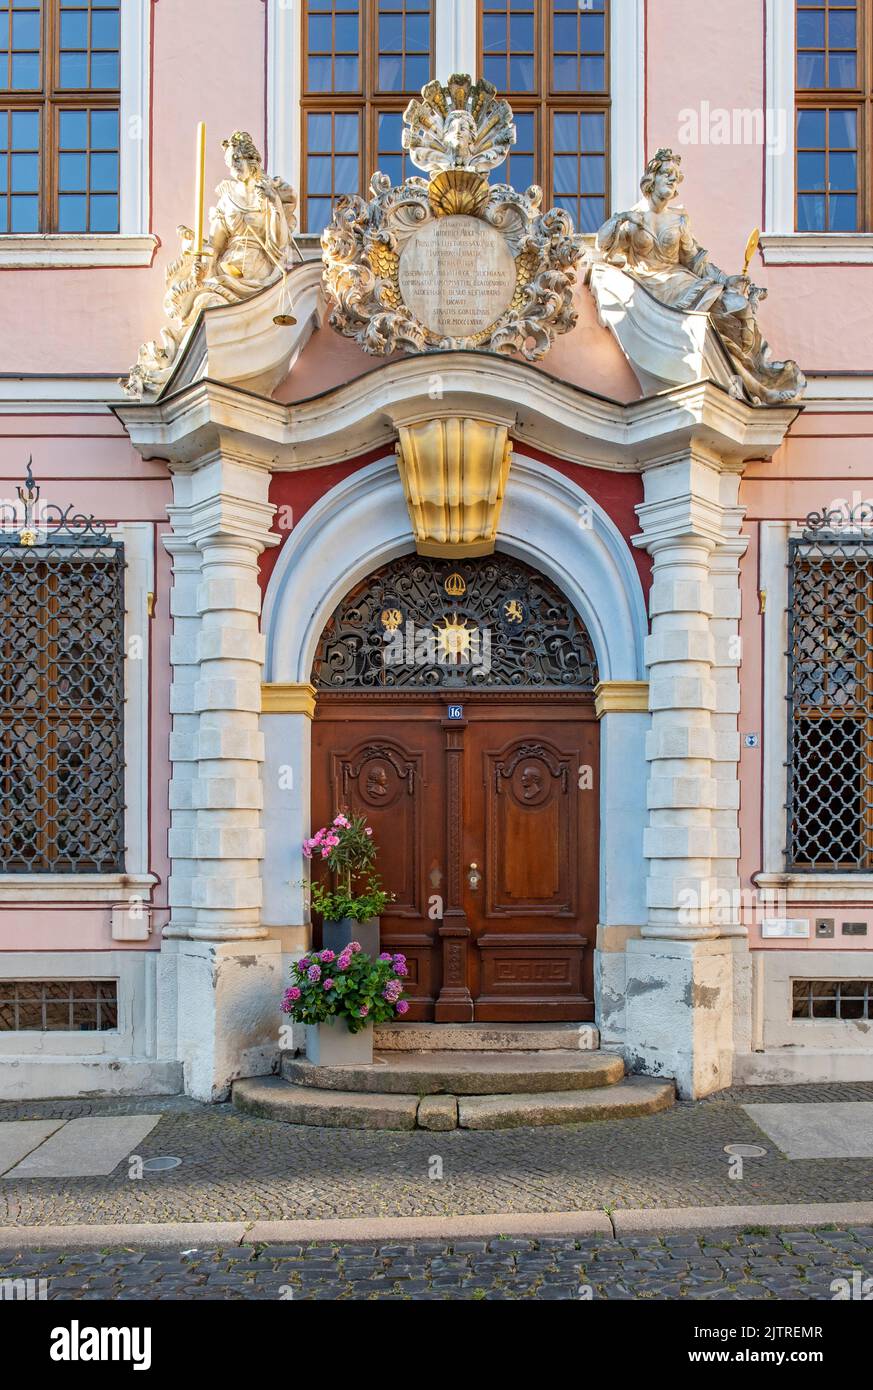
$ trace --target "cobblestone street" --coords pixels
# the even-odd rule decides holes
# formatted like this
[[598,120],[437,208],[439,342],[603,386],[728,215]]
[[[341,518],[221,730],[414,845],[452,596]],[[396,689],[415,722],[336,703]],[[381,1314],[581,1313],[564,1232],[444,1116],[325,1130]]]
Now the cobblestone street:
[[357,1243],[248,1247],[177,1252],[120,1250],[100,1252],[31,1251],[17,1255],[0,1251],[0,1278],[46,1280],[41,1293],[48,1299],[114,1300],[213,1299],[575,1300],[674,1299],[708,1300],[834,1299],[833,1281],[873,1274],[873,1227],[834,1231],[750,1231],[740,1234],[633,1236],[614,1241],[554,1238]]
[[[160,1120],[135,1151],[140,1158],[171,1156],[183,1160],[176,1169],[134,1176],[124,1161],[106,1178],[0,1178],[0,1225],[428,1216],[768,1203],[861,1201],[873,1197],[873,1158],[786,1160],[741,1107],[742,1101],[871,1101],[873,1085],[739,1089],[702,1103],[688,1103],[654,1116],[592,1124],[476,1133],[457,1130],[446,1134],[368,1132],[297,1127],[242,1116],[228,1105],[206,1106],[182,1099],[137,1101],[47,1102],[0,1106],[0,1121],[93,1115],[158,1114]],[[744,1161],[741,1178],[731,1177],[728,1144],[760,1145],[767,1153]]]

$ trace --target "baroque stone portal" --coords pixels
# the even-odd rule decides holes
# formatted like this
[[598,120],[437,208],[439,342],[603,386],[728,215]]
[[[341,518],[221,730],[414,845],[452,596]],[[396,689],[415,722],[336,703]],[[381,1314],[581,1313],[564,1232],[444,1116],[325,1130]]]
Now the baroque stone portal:
[[548,350],[557,334],[572,330],[577,318],[571,302],[584,243],[562,210],[541,211],[542,190],[534,185],[522,193],[505,184],[489,184],[486,173],[504,161],[516,137],[511,108],[490,83],[455,74],[446,85],[433,80],[406,109],[403,142],[415,166],[429,172],[429,180],[414,176],[396,188],[378,171],[371,180],[371,201],[356,196],[342,197],[322,238],[325,290],[332,307],[330,325],[372,354],[479,348],[539,360]]

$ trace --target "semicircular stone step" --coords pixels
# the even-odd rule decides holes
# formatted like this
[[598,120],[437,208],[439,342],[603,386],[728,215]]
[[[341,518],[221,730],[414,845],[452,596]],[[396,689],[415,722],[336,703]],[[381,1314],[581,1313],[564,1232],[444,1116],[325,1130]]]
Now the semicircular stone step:
[[460,1052],[408,1054],[375,1052],[372,1065],[320,1066],[299,1057],[283,1056],[282,1074],[291,1084],[328,1091],[413,1095],[451,1094],[459,1097],[525,1093],[568,1092],[619,1084],[625,1074],[622,1058],[599,1052],[551,1051],[540,1053],[506,1053]]
[[448,1129],[485,1130],[550,1126],[644,1117],[669,1108],[675,1101],[674,1083],[634,1075],[616,1085],[565,1092],[438,1097],[329,1090],[293,1084],[281,1077],[272,1076],[234,1081],[232,1091],[234,1106],[242,1112],[258,1118],[295,1125],[362,1130],[444,1130]]

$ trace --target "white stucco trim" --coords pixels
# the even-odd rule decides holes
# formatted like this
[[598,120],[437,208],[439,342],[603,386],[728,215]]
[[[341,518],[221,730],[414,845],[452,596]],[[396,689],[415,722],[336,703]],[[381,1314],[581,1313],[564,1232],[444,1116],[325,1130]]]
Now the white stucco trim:
[[[157,238],[147,234],[34,234],[30,235],[0,235],[0,268],[40,269],[45,268],[112,267],[150,266],[158,243]],[[122,219],[124,205],[122,200]]]
[[820,265],[873,264],[873,234],[867,233],[842,234],[838,233],[793,233],[764,235],[761,239],[764,263],[768,265]]
[[795,96],[795,0],[766,0],[766,87],[765,234],[794,235],[795,221],[795,145],[794,122]]
[[124,403],[126,398],[116,376],[35,375],[21,375],[3,374],[0,378],[0,415],[108,414],[110,403]]
[[121,92],[120,115],[120,231],[123,236],[143,236],[149,231],[150,130],[151,25],[153,0],[124,0],[121,9]]
[[104,1032],[0,1032],[0,1100],[33,1099],[81,1094],[173,1094],[181,1089],[181,1063],[156,1058],[156,974],[158,951],[0,952],[0,980],[23,979],[46,980],[116,980],[118,984],[118,1029]]
[[637,0],[611,0],[610,19],[611,40],[610,45],[611,128],[610,138],[611,156],[611,207],[606,211],[633,207],[640,198],[639,179],[646,162],[644,121],[645,87],[645,6]]
[[267,0],[266,34],[267,90],[267,136],[265,156],[266,166],[271,174],[285,179],[297,192],[300,188],[301,126],[301,110],[300,103],[302,91],[301,54],[302,13],[300,0]]

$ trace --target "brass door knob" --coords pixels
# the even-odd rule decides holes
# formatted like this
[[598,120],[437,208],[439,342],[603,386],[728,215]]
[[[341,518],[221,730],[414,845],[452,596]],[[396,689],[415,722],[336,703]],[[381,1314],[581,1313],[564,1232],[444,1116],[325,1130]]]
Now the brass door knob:
[[477,889],[481,880],[481,874],[477,863],[473,862],[468,866],[467,876],[469,887],[474,890]]

